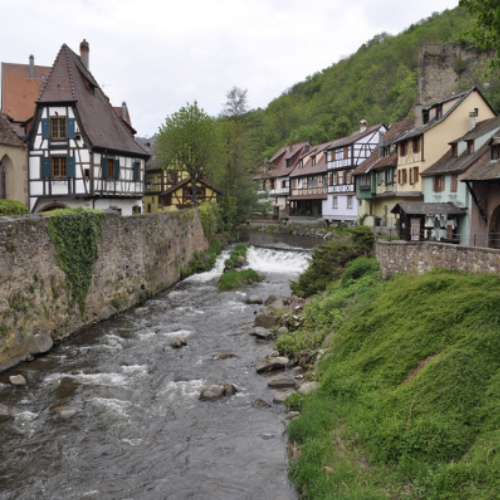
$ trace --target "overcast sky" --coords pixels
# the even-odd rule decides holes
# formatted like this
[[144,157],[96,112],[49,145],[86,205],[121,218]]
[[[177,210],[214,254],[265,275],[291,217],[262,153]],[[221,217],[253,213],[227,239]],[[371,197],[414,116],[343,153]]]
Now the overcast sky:
[[289,87],[357,50],[360,45],[382,32],[396,34],[423,18],[458,5],[458,0],[335,0],[27,0],[0,0],[0,58],[2,62],[27,63],[30,54],[35,55],[35,64],[51,66],[63,42],[77,53],[83,37],[90,43],[90,70],[115,106],[126,100],[135,127],[139,136],[152,136],[167,117],[187,103],[196,100],[207,113],[215,116],[220,112],[227,91],[234,86],[247,89],[250,108],[264,107]]

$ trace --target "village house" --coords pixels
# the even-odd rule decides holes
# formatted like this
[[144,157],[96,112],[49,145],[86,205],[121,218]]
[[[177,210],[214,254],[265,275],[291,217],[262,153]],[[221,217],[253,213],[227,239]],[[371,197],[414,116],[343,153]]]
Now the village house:
[[330,142],[311,147],[306,153],[299,157],[298,165],[290,175],[291,193],[289,197],[289,201],[290,207],[289,212],[290,220],[292,221],[297,218],[304,219],[321,219],[323,203],[327,198],[328,185],[327,178],[327,167],[325,150],[330,144]]
[[349,136],[332,141],[326,149],[328,176],[328,197],[323,203],[322,212],[323,218],[329,222],[356,222],[358,218],[358,206],[353,175],[354,170],[371,155],[379,143],[379,136],[385,132],[386,128],[382,123],[368,127],[366,121],[362,120],[359,129]]
[[300,156],[310,148],[310,143],[308,142],[296,143],[282,148],[269,160],[265,160],[256,167],[256,172],[253,179],[259,186],[259,193],[263,201],[267,200],[271,200],[273,205],[273,214],[275,218],[287,217],[289,209],[290,181],[290,175],[294,170],[298,163]]
[[6,114],[0,112],[0,199],[11,199],[27,205],[28,201],[27,168],[27,146],[15,133],[11,122]]
[[[124,215],[142,212],[145,164],[149,155],[134,139],[134,131],[125,102],[121,108],[114,109],[89,70],[89,44],[84,40],[80,46],[80,57],[66,45],[62,46],[51,69],[34,66],[32,58],[27,69],[22,65],[3,64],[2,69],[7,68],[7,75],[2,78],[2,107],[20,126],[19,134],[25,133],[28,143],[29,210],[34,213],[59,208],[82,206],[99,209],[115,209]],[[27,90],[21,97],[16,90],[18,85]]]
[[[189,174],[186,171],[170,169],[164,169],[157,165],[153,146],[148,140],[145,145],[145,149],[151,156],[147,162],[146,167],[146,183],[145,194],[143,199],[144,209],[146,213],[154,213],[172,211],[193,207],[193,198],[192,185]],[[220,193],[205,180],[198,180],[196,184],[197,190],[196,196],[198,204],[206,201],[215,202],[219,202]]]

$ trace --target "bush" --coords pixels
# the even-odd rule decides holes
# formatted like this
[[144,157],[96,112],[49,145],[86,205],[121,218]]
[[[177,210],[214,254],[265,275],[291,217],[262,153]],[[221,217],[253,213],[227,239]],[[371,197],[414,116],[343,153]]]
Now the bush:
[[0,216],[9,216],[24,215],[29,213],[28,208],[23,204],[19,202],[14,200],[4,199],[0,199]]
[[[229,258],[225,260],[226,267],[231,268],[236,268],[242,266],[246,257],[247,252],[248,248],[248,244],[244,243],[238,243],[231,252]],[[244,259],[240,259],[241,256]]]
[[220,290],[231,290],[236,289],[249,284],[253,284],[255,282],[261,281],[265,277],[259,274],[252,269],[241,270],[243,271],[230,270],[220,276],[218,284]]
[[344,287],[356,280],[369,273],[376,273],[380,271],[380,265],[378,261],[374,258],[364,257],[360,257],[349,263],[342,276],[341,282]]

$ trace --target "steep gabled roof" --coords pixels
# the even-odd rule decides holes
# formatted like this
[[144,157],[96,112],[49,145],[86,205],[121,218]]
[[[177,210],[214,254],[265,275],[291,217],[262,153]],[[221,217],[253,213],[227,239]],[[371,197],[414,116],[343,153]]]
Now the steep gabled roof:
[[371,126],[362,131],[358,130],[352,133],[351,135],[337,139],[329,143],[326,150],[330,150],[342,147],[348,146],[367,136],[371,134],[377,130],[384,125],[381,123]]
[[25,142],[21,141],[14,131],[10,122],[6,114],[1,112],[0,113],[0,145],[19,147],[25,147]]
[[477,156],[476,160],[459,178],[460,181],[491,181],[500,179],[500,159],[492,160],[490,148],[488,144],[486,144],[477,152],[482,154]]
[[497,116],[495,117],[478,122],[474,128],[461,137],[450,142],[449,144],[456,144],[460,142],[465,142],[476,139],[488,133],[489,132],[493,133],[496,129],[500,128],[500,117]]
[[[290,177],[299,177],[317,174],[326,174],[327,172],[326,149],[331,142],[327,142],[319,145],[313,146],[310,150],[299,157],[299,164],[302,160],[303,168],[297,167],[290,175]],[[316,157],[316,162],[314,166],[312,166],[312,157]],[[321,158],[317,158],[321,153]]]
[[90,143],[90,147],[134,154],[141,157],[147,157],[148,153],[135,141],[124,122],[118,116],[111,105],[108,98],[103,92],[92,75],[83,64],[79,57],[65,43],[59,51],[46,84],[37,102],[40,105],[61,103],[74,105],[85,135]]
[[1,104],[2,106],[2,111],[16,121],[23,122],[34,116],[36,106],[35,102],[39,95],[43,87],[50,72],[50,67],[33,65],[33,74],[34,78],[30,78],[30,64],[2,63],[2,78],[1,82],[2,96]]

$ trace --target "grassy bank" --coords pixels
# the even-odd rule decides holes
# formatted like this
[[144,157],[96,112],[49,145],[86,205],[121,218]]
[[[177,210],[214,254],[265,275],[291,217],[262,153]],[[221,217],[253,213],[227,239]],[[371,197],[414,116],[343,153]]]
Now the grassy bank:
[[[500,495],[500,279],[493,275],[470,275],[440,270],[421,276],[402,275],[383,283],[373,269],[360,276],[348,276],[331,286],[308,305],[309,325],[302,333],[317,347],[326,336],[329,346],[315,373],[322,384],[318,391],[295,402],[302,415],[291,423],[289,437],[295,458],[290,465],[290,476],[303,499],[360,500],[389,499],[393,500],[436,499],[442,500],[495,499]],[[281,350],[302,348],[301,331],[281,341]]]

